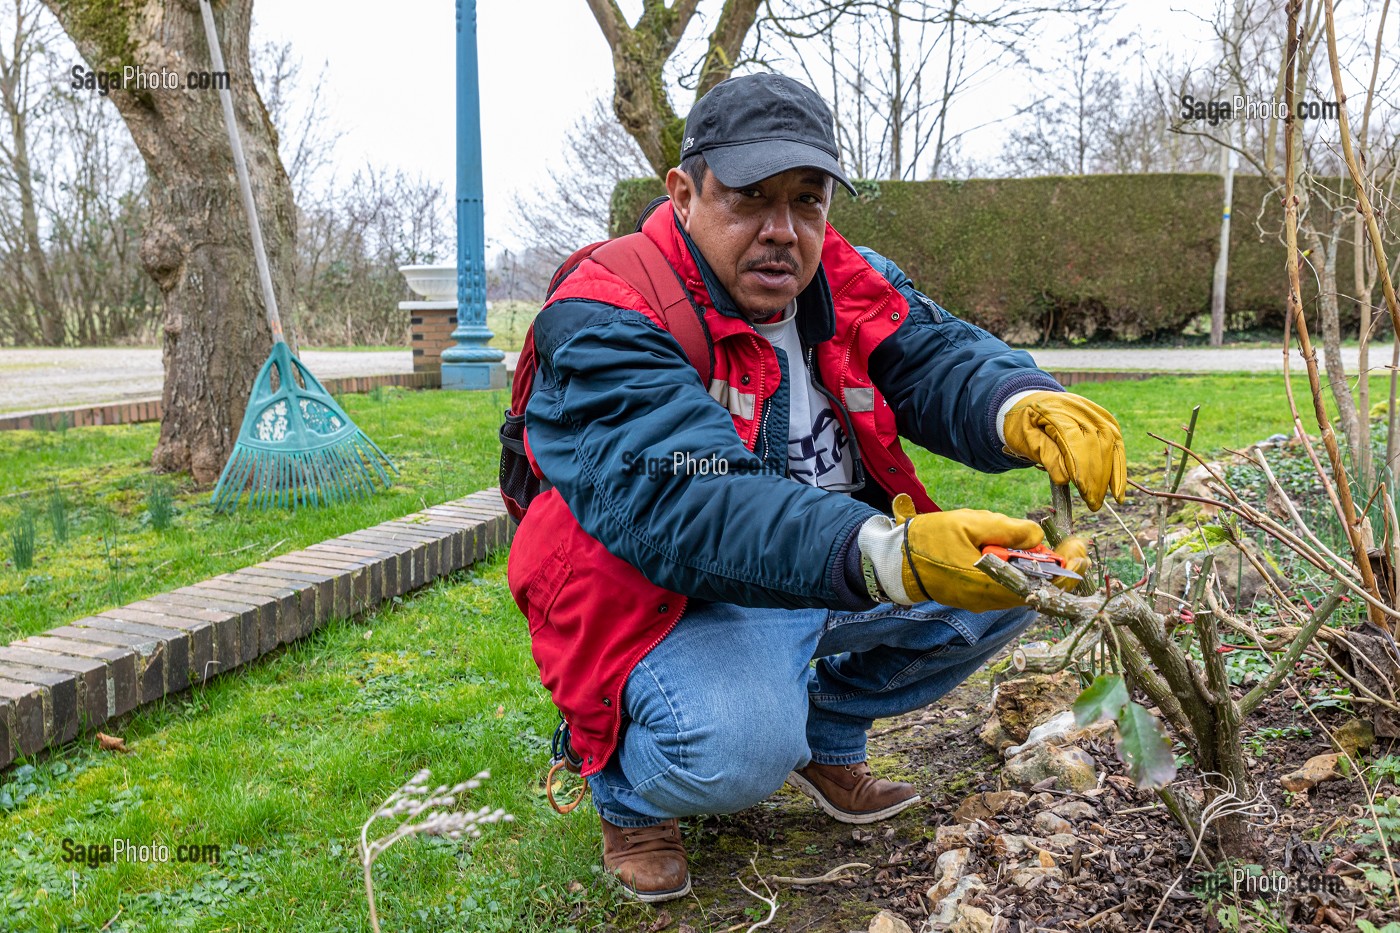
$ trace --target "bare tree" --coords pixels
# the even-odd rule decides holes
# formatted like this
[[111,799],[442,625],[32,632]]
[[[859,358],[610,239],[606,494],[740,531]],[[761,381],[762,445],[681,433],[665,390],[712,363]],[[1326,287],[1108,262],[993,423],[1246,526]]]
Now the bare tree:
[[355,173],[345,185],[336,185],[338,197],[310,203],[302,212],[297,268],[300,328],[306,341],[323,344],[406,344],[409,321],[396,305],[407,295],[398,266],[438,262],[455,255],[454,226],[449,211],[450,200],[438,184],[368,165]]
[[[646,0],[637,22],[631,25],[615,0],[586,0],[611,50],[615,74],[614,113],[641,148],[653,170],[661,177],[678,162],[684,120],[678,117],[669,97],[663,72],[695,16],[701,0]],[[697,99],[733,72],[762,0],[723,0],[701,61],[692,71],[696,74],[695,95]]]
[[1050,15],[1077,14],[1100,9],[1106,0],[1064,0],[1060,3],[1032,4],[982,0],[795,0],[780,8],[769,1],[757,23],[754,58],[772,64],[800,68],[808,81],[832,102],[843,160],[859,177],[901,179],[950,177],[959,165],[959,144],[963,138],[995,121],[984,121],[953,131],[953,115],[974,88],[997,72],[1026,65],[1038,29]]
[[278,135],[278,148],[299,206],[313,197],[312,187],[332,165],[334,148],[345,133],[330,126],[326,113],[324,96],[327,73],[325,62],[308,88],[303,79],[304,65],[291,42],[265,42],[251,51],[251,63],[256,83],[261,90],[266,110]]
[[65,86],[54,90],[47,164],[51,173],[43,211],[49,233],[49,253],[65,327],[70,341],[85,345],[125,341],[154,342],[159,328],[159,296],[140,259],[141,232],[150,216],[144,166],[112,105]]
[[[144,159],[150,178],[150,212],[140,252],[142,263],[160,289],[164,302],[163,350],[165,375],[161,432],[152,463],[160,471],[189,470],[197,482],[213,482],[231,451],[253,379],[272,343],[258,293],[248,223],[241,208],[217,93],[211,88],[183,89],[188,72],[204,70],[208,85],[223,78],[209,75],[211,57],[195,0],[132,0],[117,5],[101,0],[44,0],[94,71],[112,73],[131,66],[148,75],[145,85],[119,86],[109,94]],[[249,62],[250,0],[221,0],[215,11],[234,96],[234,107],[248,161],[277,293],[285,301],[290,298],[295,244],[295,212],[289,179],[278,155],[273,126],[256,88]],[[149,68],[170,67],[183,88],[151,87]]]
[[110,102],[99,93],[71,87],[69,70],[77,54],[43,5],[29,0],[11,5],[0,28],[0,108],[7,118],[0,122],[0,316],[0,342],[27,344],[97,343],[149,339],[157,312],[153,285],[138,261],[139,233],[146,216],[145,173],[133,144]]
[[1039,70],[1044,83],[1037,83],[1037,98],[1026,113],[1030,126],[1012,133],[1005,156],[1010,175],[1080,175],[1117,168],[1107,166],[1123,151],[1114,144],[1125,135],[1125,124],[1137,123],[1143,117],[1121,106],[1125,93],[1121,56],[1130,41],[1126,36],[1109,45],[1102,38],[1110,18],[1118,8],[1096,8],[1076,14],[1073,33],[1048,66]]
[[40,5],[32,0],[15,0],[9,43],[0,43],[0,109],[5,119],[4,132],[0,132],[0,170],[6,187],[17,203],[18,216],[14,216],[12,207],[5,208],[0,229],[8,252],[15,259],[14,300],[28,309],[35,326],[34,334],[44,345],[61,345],[65,337],[61,312],[48,261],[40,235],[38,186],[31,152],[33,125],[44,95],[33,83],[35,60],[43,55],[43,46],[54,30],[42,17]]
[[[1366,409],[1361,407],[1345,372],[1341,355],[1343,294],[1338,285],[1338,260],[1343,247],[1364,251],[1353,224],[1355,196],[1339,178],[1345,171],[1337,146],[1336,95],[1319,48],[1323,38],[1324,8],[1323,0],[1300,0],[1296,13],[1297,35],[1289,37],[1283,11],[1270,4],[1247,0],[1239,11],[1244,26],[1237,40],[1222,34],[1227,53],[1222,62],[1193,74],[1196,100],[1225,100],[1225,88],[1274,87],[1283,73],[1289,38],[1295,40],[1296,105],[1313,108],[1297,121],[1292,147],[1297,203],[1297,233],[1308,265],[1303,278],[1315,285],[1318,326],[1321,332],[1326,376],[1348,448],[1360,467],[1357,478],[1367,490],[1374,487]],[[1211,122],[1188,115],[1184,106],[1174,119],[1173,131],[1204,139],[1234,151],[1245,164],[1269,180],[1277,192],[1283,191],[1287,167],[1280,151],[1284,141],[1279,125],[1285,114],[1273,111],[1235,114],[1239,132],[1230,132],[1230,121]],[[1348,59],[1364,61],[1367,96],[1358,110],[1369,113],[1376,102],[1390,102],[1400,86],[1400,62],[1383,53],[1386,18],[1372,10],[1359,11],[1349,24]],[[1392,195],[1397,179],[1395,108],[1391,103],[1374,127],[1366,125],[1370,138],[1355,141],[1365,154],[1370,183],[1377,191]],[[1282,237],[1282,219],[1268,205],[1260,206],[1261,231]],[[1231,18],[1223,3],[1214,20],[1218,32]],[[1365,304],[1374,304],[1377,279],[1370,279]],[[1385,230],[1389,250],[1397,245],[1393,233]],[[1362,257],[1362,286],[1366,285],[1366,260]],[[1363,342],[1371,338],[1369,319]]]
[[619,182],[649,174],[652,170],[643,152],[602,101],[597,99],[589,110],[574,123],[563,140],[563,164],[549,168],[547,181],[528,195],[517,194],[514,200],[514,231],[525,247],[513,267],[521,291],[540,298],[556,265],[581,246],[608,237],[611,195]]

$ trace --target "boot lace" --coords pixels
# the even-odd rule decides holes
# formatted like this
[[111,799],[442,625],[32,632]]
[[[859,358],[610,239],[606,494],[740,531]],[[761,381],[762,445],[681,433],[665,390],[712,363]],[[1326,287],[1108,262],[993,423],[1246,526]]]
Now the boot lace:
[[674,827],[669,822],[645,827],[622,827],[622,834],[628,853],[660,851],[675,848]]

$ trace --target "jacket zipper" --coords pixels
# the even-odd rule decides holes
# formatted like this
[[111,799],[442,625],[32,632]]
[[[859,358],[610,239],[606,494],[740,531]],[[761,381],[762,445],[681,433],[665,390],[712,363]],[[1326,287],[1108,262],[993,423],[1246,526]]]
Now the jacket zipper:
[[759,416],[758,431],[755,447],[762,441],[763,451],[759,454],[761,463],[766,463],[770,452],[770,446],[766,431],[766,422],[770,406],[762,398],[762,390],[766,384],[765,375],[762,363],[762,349],[757,342],[756,333],[751,339],[758,356],[759,364],[758,384],[755,388],[755,403],[762,406],[762,410]]

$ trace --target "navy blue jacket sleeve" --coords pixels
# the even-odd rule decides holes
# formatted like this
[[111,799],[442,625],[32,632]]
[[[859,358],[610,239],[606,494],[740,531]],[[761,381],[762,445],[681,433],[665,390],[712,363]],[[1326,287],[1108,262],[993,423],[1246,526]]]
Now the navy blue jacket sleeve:
[[1031,465],[1029,461],[1004,454],[996,421],[999,407],[1010,395],[1029,390],[1064,391],[1050,375],[1036,367],[1028,352],[1013,349],[989,332],[959,319],[918,291],[894,262],[864,247],[857,248],[861,255],[909,301],[910,317],[870,355],[871,378],[894,410],[899,433],[932,452],[991,474]]
[[[757,607],[866,608],[873,604],[863,590],[851,591],[855,533],[876,510],[845,495],[815,489],[781,475],[750,469],[760,462],[743,446],[727,410],[709,396],[676,340],[641,314],[589,300],[567,299],[554,304],[536,320],[533,333],[540,364],[525,418],[530,448],[547,479],[555,485],[583,529],[657,585],[689,596]],[[678,457],[727,466],[724,476],[713,468],[669,471]]]

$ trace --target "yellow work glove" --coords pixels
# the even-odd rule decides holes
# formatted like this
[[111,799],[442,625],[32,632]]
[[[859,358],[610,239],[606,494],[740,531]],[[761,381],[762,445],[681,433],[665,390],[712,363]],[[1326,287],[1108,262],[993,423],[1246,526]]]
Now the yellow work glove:
[[1066,392],[1043,391],[1030,394],[1016,403],[1006,415],[1003,425],[1006,449],[1011,453],[1033,461],[1045,469],[1055,485],[1073,483],[1090,509],[1096,511],[1101,508],[1106,493],[1111,491],[1117,501],[1122,502],[1126,491],[1126,462],[1124,445],[1119,425],[1109,412],[1088,399]]
[[[1084,576],[1091,565],[1085,540],[1076,536],[1071,536],[1062,540],[1055,550],[1059,555],[1065,559],[1064,568]],[[1080,582],[1071,578],[1057,576],[1052,578],[1052,584],[1067,592],[1072,591]]]
[[989,511],[965,509],[917,515],[911,498],[903,493],[893,500],[894,519],[879,515],[867,521],[858,534],[858,544],[883,593],[892,601],[907,606],[930,599],[939,603],[978,612],[1022,606],[1023,600],[974,567],[986,545],[998,545],[1011,548],[1033,548],[1043,541],[1043,530],[1034,522]]

